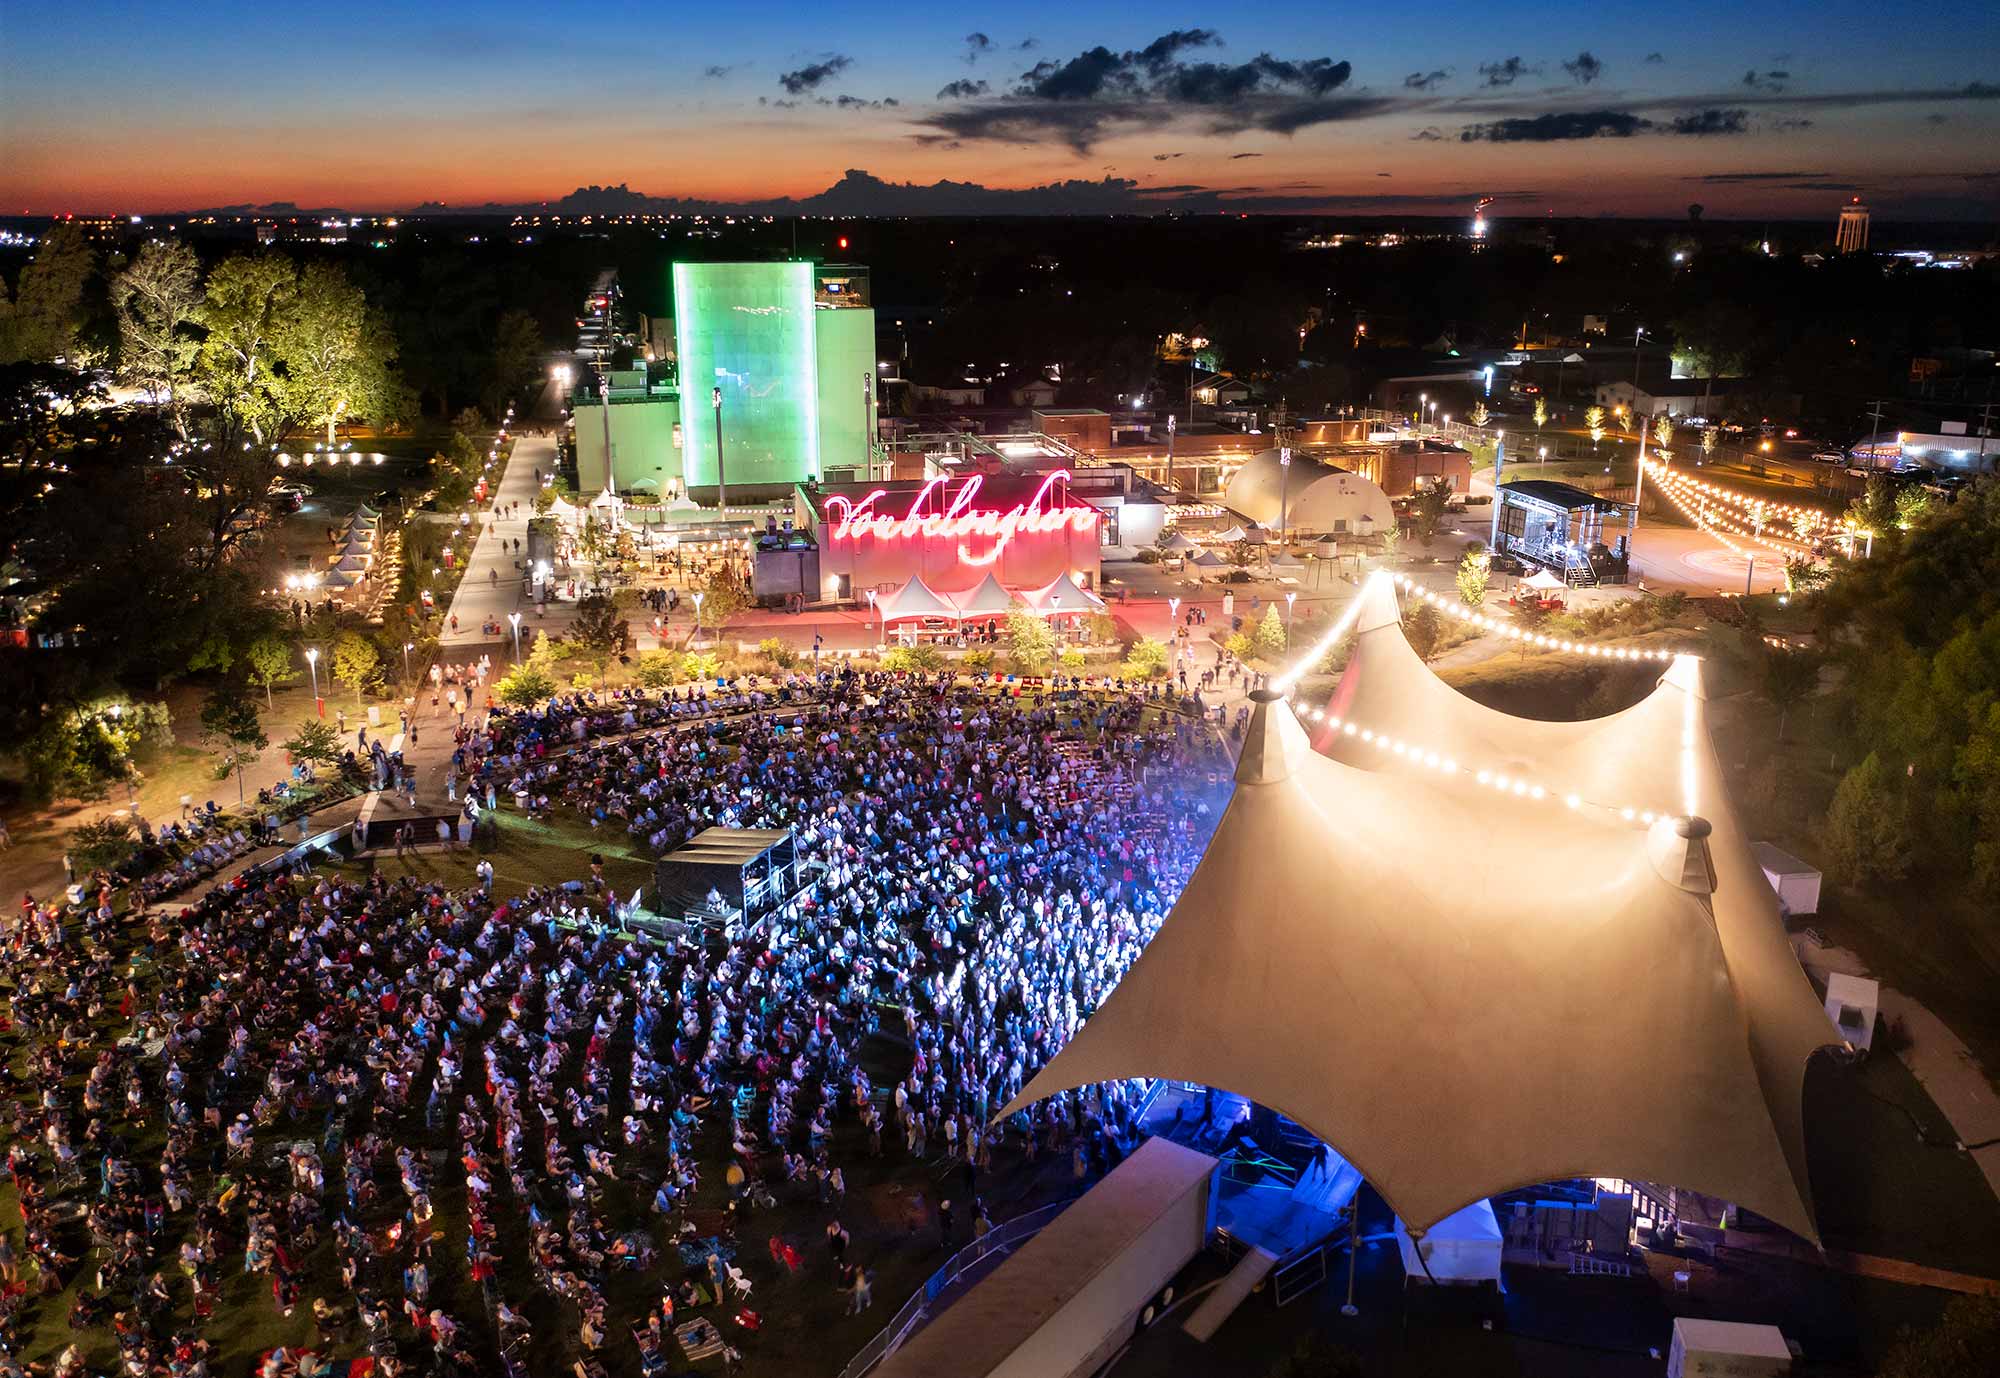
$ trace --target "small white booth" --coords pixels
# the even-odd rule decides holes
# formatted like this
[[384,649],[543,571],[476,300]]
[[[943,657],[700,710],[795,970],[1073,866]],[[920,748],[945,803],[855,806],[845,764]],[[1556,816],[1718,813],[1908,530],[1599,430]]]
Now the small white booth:
[[1676,1317],[1666,1372],[1668,1378],[1766,1378],[1791,1372],[1793,1355],[1780,1330],[1776,1326]]
[[1859,1052],[1867,1052],[1871,1045],[1879,1011],[1880,995],[1879,982],[1871,978],[1835,972],[1828,976],[1825,1009],[1840,1038]]
[[1770,843],[1760,841],[1752,844],[1757,863],[1778,896],[1781,909],[1787,916],[1802,916],[1816,913],[1821,883],[1821,871]]

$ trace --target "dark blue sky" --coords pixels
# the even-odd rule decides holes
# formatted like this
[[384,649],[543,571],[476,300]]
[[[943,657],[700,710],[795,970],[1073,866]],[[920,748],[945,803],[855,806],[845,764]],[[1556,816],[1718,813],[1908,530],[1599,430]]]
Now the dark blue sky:
[[651,194],[741,200],[814,194],[856,168],[890,182],[962,181],[1009,189],[1082,181],[1105,204],[1454,211],[1489,193],[1504,214],[1674,214],[1701,200],[1712,215],[1822,215],[1851,193],[1894,213],[1992,218],[2000,188],[2000,7],[1989,3],[1546,4],[1510,7],[1449,1],[1390,13],[1287,0],[1250,7],[1084,3],[1017,3],[991,11],[879,3],[670,5],[612,10],[504,1],[418,5],[71,3],[0,9],[0,207],[8,211],[141,211],[266,200],[397,210],[425,200],[539,202],[586,183],[624,183]]

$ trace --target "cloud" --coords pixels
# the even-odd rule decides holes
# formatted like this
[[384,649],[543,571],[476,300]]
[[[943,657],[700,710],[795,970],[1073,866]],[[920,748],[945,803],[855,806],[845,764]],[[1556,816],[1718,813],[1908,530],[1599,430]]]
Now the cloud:
[[1015,51],[1031,51],[1037,49],[1040,45],[1038,38],[1030,36],[1021,40],[1018,44],[1014,45]]
[[748,64],[738,63],[739,64],[715,65],[709,65],[703,69],[703,77],[710,79],[718,79],[723,78]]
[[1756,90],[1780,93],[1787,89],[1791,74],[1786,70],[1767,70],[1762,72],[1752,69],[1745,73],[1742,79],[1743,86]]
[[1174,152],[1172,153],[1154,154],[1152,157],[1153,161],[1162,162],[1173,159],[1177,159],[1185,156],[1184,152]]
[[1429,142],[1442,141],[1445,137],[1441,129],[1433,126],[1420,129],[1411,136],[1414,141]]
[[1541,69],[1526,65],[1519,56],[1511,56],[1499,61],[1479,64],[1478,70],[1488,87],[1504,87],[1512,85],[1523,76],[1535,73]]
[[993,46],[991,38],[983,32],[974,31],[966,36],[964,41],[968,49],[963,60],[969,65],[973,64]]
[[1780,170],[1776,171],[1755,171],[1714,173],[1688,177],[1681,179],[1711,185],[1724,185],[1794,181],[1800,179],[1823,178],[1831,176],[1828,172],[1818,171]]
[[898,107],[901,103],[898,99],[891,97],[873,100],[843,94],[835,98],[832,103],[837,107],[843,109],[877,109]]
[[1579,84],[1587,85],[1598,79],[1603,69],[1603,63],[1590,52],[1586,50],[1580,52],[1574,60],[1562,62],[1562,67]]
[[1459,134],[1460,142],[1558,142],[1604,137],[1628,137],[1654,127],[1652,122],[1629,112],[1600,110],[1550,112],[1538,116],[1510,118],[1466,126]]
[[1647,54],[1643,60],[1645,64],[1652,65],[1664,64],[1665,60],[1663,53],[1655,51]]
[[1775,131],[1782,132],[1791,132],[1800,131],[1812,128],[1814,123],[1811,119],[1799,117],[1777,117],[1768,121],[1768,127]]
[[808,65],[794,71],[782,73],[778,79],[780,85],[789,95],[798,96],[814,90],[826,81],[851,67],[853,59],[844,55],[834,54],[819,62]]
[[1947,122],[1950,117],[1942,113],[1932,112],[1924,117],[1925,122],[1933,126],[1941,125]]
[[1161,35],[1141,49],[1115,51],[1100,44],[1065,59],[1047,58],[1024,71],[998,101],[934,112],[920,123],[956,139],[1026,143],[1057,139],[1082,154],[1106,137],[1192,122],[1210,134],[1258,130],[1288,134],[1315,125],[1369,117],[1394,106],[1387,97],[1335,96],[1352,76],[1351,64],[1326,57],[1285,59],[1263,51],[1240,63],[1188,60],[1188,53],[1224,46],[1220,35],[1210,29],[1177,29]]
[[1701,136],[1742,134],[1747,130],[1748,112],[1740,109],[1710,108],[1675,118],[1669,127],[1672,133],[1679,135]]
[[1239,160],[1260,158],[1266,155],[1260,152],[1239,152],[1230,155],[1230,161]]
[[1858,183],[1833,181],[1789,183],[1784,189],[1798,191],[1831,192],[1855,192],[1862,189]]
[[1402,84],[1407,89],[1426,91],[1448,79],[1450,73],[1445,70],[1436,70],[1428,73],[1414,72],[1405,77]]
[[1378,172],[1375,174],[1377,178],[1392,178],[1393,174],[1386,172]]
[[986,94],[990,87],[985,80],[956,79],[948,83],[938,91],[936,99],[941,100],[969,99]]

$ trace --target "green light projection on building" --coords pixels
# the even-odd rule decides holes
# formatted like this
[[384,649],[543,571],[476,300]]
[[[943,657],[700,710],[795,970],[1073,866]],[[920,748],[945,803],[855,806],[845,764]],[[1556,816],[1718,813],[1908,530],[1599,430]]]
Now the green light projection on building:
[[789,485],[820,474],[813,264],[805,263],[676,263],[672,268],[680,375],[684,473],[689,488],[712,488],[717,484],[716,435],[713,389],[721,390],[721,431],[728,486]]

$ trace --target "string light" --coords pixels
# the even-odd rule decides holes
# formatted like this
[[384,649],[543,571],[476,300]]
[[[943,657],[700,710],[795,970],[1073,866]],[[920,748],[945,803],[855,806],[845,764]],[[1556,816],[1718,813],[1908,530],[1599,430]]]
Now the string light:
[[[1761,542],[1774,549],[1782,549],[1773,542],[1781,541],[1802,550],[1810,550],[1810,542],[1795,536],[1765,536],[1764,529],[1765,514],[1752,506],[1748,517],[1714,506],[1710,500],[1714,494],[1690,495],[1692,485],[1682,486],[1675,479],[1662,475],[1659,486],[1685,512],[1691,504],[1702,511],[1710,523],[1727,520],[1735,525],[1739,534]],[[1815,535],[1828,535],[1829,529],[1823,526],[1813,527]]]
[[1663,481],[1675,482],[1691,486],[1716,500],[1752,510],[1809,516],[1822,526],[1832,526],[1832,521],[1823,509],[1746,495],[1696,478],[1657,460],[1647,459],[1647,470]]
[[[1588,799],[1576,791],[1561,791],[1516,774],[1461,765],[1453,756],[1364,726],[1321,708],[1302,709],[1294,705],[1303,719],[1325,726],[1327,733],[1354,739],[1359,744],[1407,761],[1441,777],[1468,780],[1475,786],[1531,802],[1558,804],[1575,812],[1589,807],[1627,822],[1648,826],[1664,815],[1661,811]],[[1683,741],[1693,739],[1693,697],[1689,695]],[[1684,793],[1692,806],[1692,765],[1683,761]],[[1692,753],[1684,747],[1684,758]]]
[[1467,607],[1463,603],[1424,588],[1407,576],[1392,573],[1389,577],[1400,588],[1428,602],[1446,614],[1489,633],[1509,638],[1541,649],[1620,661],[1671,661],[1682,652],[1656,648],[1610,647],[1530,631]]

